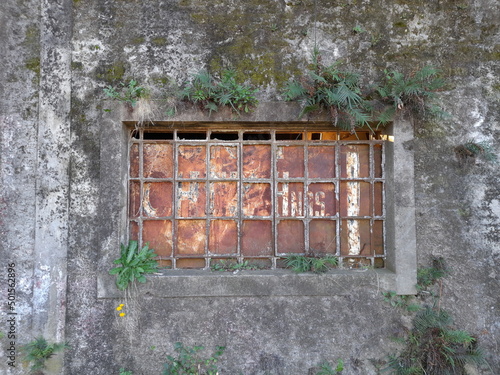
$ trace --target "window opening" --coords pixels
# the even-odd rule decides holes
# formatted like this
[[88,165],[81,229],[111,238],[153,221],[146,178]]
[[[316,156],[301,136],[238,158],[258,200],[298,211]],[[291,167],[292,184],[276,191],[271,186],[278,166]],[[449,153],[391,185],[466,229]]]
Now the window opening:
[[385,263],[384,142],[367,133],[361,133],[354,139],[343,132],[297,132],[199,131],[147,132],[141,129],[139,138],[131,138],[130,147],[129,192],[129,225],[130,237],[143,243],[148,242],[160,256],[162,265],[178,268],[206,268],[220,260],[239,262],[246,260],[271,268],[281,267],[283,256],[293,254],[338,256],[344,268],[368,266],[383,268]]

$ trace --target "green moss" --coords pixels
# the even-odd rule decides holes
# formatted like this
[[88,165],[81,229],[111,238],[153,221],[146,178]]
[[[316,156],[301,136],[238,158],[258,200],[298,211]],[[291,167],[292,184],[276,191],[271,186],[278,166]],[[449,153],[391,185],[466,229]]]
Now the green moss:
[[38,77],[40,74],[40,58],[38,57],[34,57],[27,59],[25,62],[25,67],[30,70],[33,71]]
[[393,23],[393,26],[397,28],[407,28],[407,26],[408,26],[406,22],[402,21],[398,21]]
[[82,62],[78,62],[72,61],[71,64],[71,69],[74,70],[79,70],[83,69],[83,64]]
[[123,80],[126,71],[126,67],[125,63],[119,61],[109,66],[104,66],[99,67],[96,76],[100,79],[105,81],[109,83],[115,83]]
[[153,38],[151,41],[152,44],[158,46],[163,46],[167,44],[167,39],[164,37],[155,37],[157,38]]
[[141,36],[142,37],[136,37],[130,40],[130,43],[136,45],[137,45],[141,44],[145,42],[145,38]]

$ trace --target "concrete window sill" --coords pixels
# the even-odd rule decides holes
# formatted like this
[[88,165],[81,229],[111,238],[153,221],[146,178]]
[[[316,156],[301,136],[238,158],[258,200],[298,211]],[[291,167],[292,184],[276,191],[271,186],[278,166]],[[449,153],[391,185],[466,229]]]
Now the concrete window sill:
[[[289,270],[264,270],[228,272],[220,272],[197,270],[168,270],[156,275],[148,275],[146,284],[138,284],[138,290],[141,295],[147,295],[158,298],[193,297],[242,297],[265,296],[324,296],[353,294],[357,290],[369,287],[384,290],[396,290],[396,274],[387,269],[367,270],[333,270],[323,274],[305,273],[295,273]],[[110,275],[101,275],[98,279],[98,298],[120,298],[125,294],[115,287],[115,277]]]

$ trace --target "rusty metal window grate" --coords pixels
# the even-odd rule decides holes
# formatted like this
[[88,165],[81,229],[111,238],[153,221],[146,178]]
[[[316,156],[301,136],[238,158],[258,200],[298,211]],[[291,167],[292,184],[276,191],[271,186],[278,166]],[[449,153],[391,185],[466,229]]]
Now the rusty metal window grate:
[[129,194],[129,224],[130,238],[149,244],[160,256],[161,264],[175,269],[190,268],[209,268],[213,262],[222,259],[237,262],[247,261],[269,268],[280,268],[282,257],[289,254],[322,255],[330,254],[338,256],[342,268],[358,268],[362,266],[384,267],[385,252],[384,161],[384,142],[379,136],[361,132],[354,136],[347,132],[329,131],[292,131],[204,130],[189,131],[181,130],[147,132],[141,129],[130,141]]

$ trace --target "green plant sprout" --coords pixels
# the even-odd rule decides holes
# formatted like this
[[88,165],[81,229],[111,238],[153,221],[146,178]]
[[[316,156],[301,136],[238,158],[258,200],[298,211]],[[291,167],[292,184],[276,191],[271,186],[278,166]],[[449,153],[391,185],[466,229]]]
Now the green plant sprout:
[[124,102],[133,107],[135,106],[138,100],[147,96],[147,91],[145,88],[138,85],[137,81],[131,79],[128,84],[120,83],[118,88],[113,87],[109,86],[104,89],[106,96],[119,101]]
[[202,71],[194,75],[189,83],[186,84],[180,95],[182,99],[199,105],[204,109],[210,112],[216,111],[222,106],[226,106],[236,113],[245,112],[249,112],[251,108],[259,103],[255,95],[258,90],[253,89],[246,85],[240,84],[236,82],[234,70],[225,70],[219,80],[207,71]]
[[157,255],[152,248],[150,250],[147,243],[140,251],[138,248],[138,241],[130,241],[127,247],[121,244],[121,253],[120,258],[115,260],[114,263],[120,265],[120,266],[113,268],[108,273],[112,275],[117,275],[116,284],[120,290],[125,290],[129,284],[134,282],[136,280],[141,283],[145,283],[146,279],[144,275],[156,272],[158,267],[157,263],[154,259]]
[[283,257],[285,264],[287,268],[291,268],[294,272],[299,273],[309,272],[318,273],[324,273],[328,271],[330,267],[334,267],[338,265],[338,258],[334,256],[329,255],[322,257],[313,256],[293,255]]
[[257,265],[249,263],[249,261],[245,260],[240,263],[234,261],[221,259],[216,262],[213,262],[210,267],[212,271],[227,271],[231,272],[241,270],[255,270],[261,268]]
[[489,143],[485,141],[481,142],[477,142],[470,140],[463,144],[455,147],[455,151],[458,156],[460,160],[464,161],[469,158],[473,159],[479,157],[486,161],[496,163],[498,158],[496,154],[493,152],[492,147]]
[[128,371],[123,368],[120,368],[119,372],[120,371],[119,375],[133,375],[132,371]]
[[299,117],[322,108],[328,110],[333,125],[342,129],[349,130],[354,133],[356,128],[361,127],[366,127],[371,129],[369,122],[371,120],[368,103],[362,96],[358,74],[342,71],[338,69],[340,61],[326,67],[322,62],[321,56],[315,47],[312,58],[312,62],[306,76],[297,81],[296,80],[288,82],[284,95],[286,100],[299,100],[304,102],[304,106]]
[[410,111],[412,114],[422,118],[428,116],[446,117],[447,113],[432,103],[437,97],[437,92],[441,91],[445,86],[445,82],[440,75],[440,71],[430,66],[426,66],[421,69],[406,77],[401,72],[385,70],[385,80],[382,86],[378,87],[376,90],[382,102],[390,106],[377,115],[378,124],[385,124],[393,120],[395,114],[399,111]]
[[33,373],[38,373],[46,367],[46,361],[57,353],[62,351],[68,348],[68,345],[65,343],[50,343],[44,338],[40,336],[22,347],[22,351],[24,352],[24,359],[31,363],[30,372]]
[[335,368],[333,368],[331,364],[327,361],[323,362],[320,364],[320,368],[316,375],[330,375],[341,374],[344,369],[344,363],[342,359],[339,359]]
[[203,350],[203,346],[186,347],[182,343],[178,342],[174,344],[174,349],[177,353],[177,357],[167,356],[168,361],[164,366],[163,375],[217,375],[218,371],[216,364],[220,357],[224,353],[225,347],[223,346],[217,346],[215,351],[210,357],[205,359],[200,357],[199,352]]

